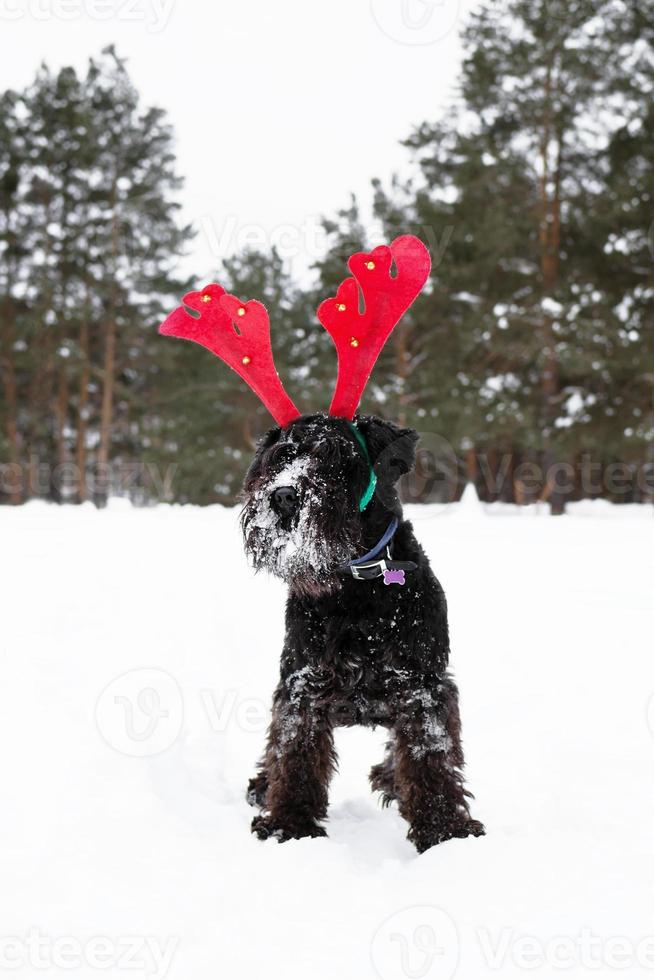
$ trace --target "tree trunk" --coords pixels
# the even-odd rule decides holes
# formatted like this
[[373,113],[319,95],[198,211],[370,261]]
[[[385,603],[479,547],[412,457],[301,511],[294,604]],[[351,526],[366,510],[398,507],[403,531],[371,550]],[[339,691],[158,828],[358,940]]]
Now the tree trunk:
[[79,503],[86,502],[88,495],[86,470],[87,462],[86,444],[87,426],[87,415],[89,396],[90,366],[89,335],[89,305],[88,300],[80,323],[79,336],[79,349],[81,364],[78,394],[76,444],[77,498]]
[[[553,66],[551,61],[547,71],[545,86],[545,100],[540,143],[541,175],[539,186],[540,208],[539,242],[540,246],[540,263],[543,297],[552,298],[558,284],[559,274],[561,231],[560,217],[561,161],[563,134],[559,131],[553,132],[553,103],[556,96],[556,82],[553,78]],[[542,323],[543,355],[543,369],[541,387],[543,404],[544,454],[545,486],[549,486],[549,502],[552,515],[558,515],[564,513],[565,501],[563,493],[548,481],[547,476],[549,469],[556,461],[552,445],[552,428],[556,417],[559,383],[555,336],[552,315],[544,311]],[[553,166],[549,166],[552,152],[554,156]]]
[[[59,271],[50,271],[39,284],[38,296],[31,314],[39,329],[39,340],[35,368],[32,372],[27,399],[27,428],[28,480],[27,495],[28,499],[42,494],[47,496],[51,493],[54,455],[52,450],[51,439],[52,430],[51,425],[52,405],[56,398],[53,391],[56,373],[55,354],[58,338],[58,320],[55,299],[55,285]],[[44,209],[43,228],[47,229],[53,217],[53,196],[47,189],[39,200]],[[54,249],[52,236],[46,231],[43,243],[45,268],[50,269]],[[42,461],[47,467],[48,478],[42,481],[40,467]],[[53,322],[48,323],[49,313],[55,314]]]
[[7,298],[3,310],[0,334],[0,373],[2,380],[5,405],[5,427],[8,446],[8,461],[11,468],[9,498],[10,503],[16,505],[22,503],[22,480],[20,476],[20,445],[18,429],[18,402],[17,379],[13,354],[14,332],[14,313],[12,301]]
[[111,197],[112,209],[111,256],[109,267],[112,280],[110,284],[110,299],[105,328],[105,340],[103,364],[103,381],[100,426],[100,439],[98,452],[99,478],[105,479],[110,458],[110,449],[113,421],[116,344],[116,262],[118,251],[117,175],[113,184]]
[[[33,369],[27,395],[27,420],[26,447],[28,456],[27,491],[28,500],[46,490],[39,477],[40,450],[49,430],[48,424],[52,399],[53,353],[52,346],[52,327],[46,325],[42,331],[42,341],[35,368]],[[50,456],[48,451],[45,462],[50,462]],[[36,311],[35,318],[39,315]]]
[[64,467],[67,457],[65,433],[68,410],[69,389],[66,365],[62,361],[59,367],[56,405],[55,406],[55,420],[56,424],[55,437],[57,466],[56,479],[51,480],[54,495],[57,502],[62,502],[65,498],[63,481],[64,477]]
[[110,453],[110,444],[113,415],[114,383],[116,338],[115,318],[112,309],[105,325],[105,340],[103,364],[103,382],[100,427],[100,438],[98,454],[98,462],[101,467],[106,467],[109,461]]

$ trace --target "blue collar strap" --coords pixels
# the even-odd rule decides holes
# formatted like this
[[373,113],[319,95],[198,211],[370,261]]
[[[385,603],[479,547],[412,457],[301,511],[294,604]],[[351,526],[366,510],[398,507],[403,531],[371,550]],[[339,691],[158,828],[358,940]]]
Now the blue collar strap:
[[355,437],[361,448],[369,467],[370,472],[369,481],[366,489],[359,502],[359,511],[362,512],[368,505],[372,499],[376,488],[377,478],[373,468],[367,446],[364,438],[362,434],[358,429],[355,423],[351,422],[349,424]]
[[[394,517],[379,541],[369,552],[359,558],[351,560],[338,568],[339,572],[350,572],[355,579],[370,580],[383,576],[385,584],[395,582],[400,585],[404,584],[404,572],[417,569],[416,563],[409,561],[396,561],[391,559],[389,545],[399,525],[399,519]],[[385,548],[386,552],[385,557],[378,557]]]
[[377,557],[382,550],[390,541],[394,535],[399,525],[398,517],[394,517],[381,538],[371,550],[361,557],[353,560],[347,563],[347,567],[354,566],[370,561]]

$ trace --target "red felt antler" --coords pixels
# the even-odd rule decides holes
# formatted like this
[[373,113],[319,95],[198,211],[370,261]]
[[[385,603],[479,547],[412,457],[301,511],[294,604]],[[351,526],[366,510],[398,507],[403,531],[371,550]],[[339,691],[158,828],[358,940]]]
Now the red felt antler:
[[[243,303],[235,296],[227,294],[220,285],[212,283],[200,291],[191,292],[183,297],[183,305],[174,310],[159,328],[159,333],[193,341],[207,348],[231,367],[255,392],[279,425],[284,426],[301,414],[287,394],[275,369],[271,347],[269,319],[266,309],[260,302],[253,300]],[[193,316],[185,307],[195,311],[199,316]]]
[[[340,286],[335,297],[325,300],[318,309],[317,317],[333,339],[338,355],[338,376],[329,414],[352,419],[372,369],[390,333],[424,286],[430,271],[430,255],[424,244],[414,236],[406,235],[396,238],[390,246],[379,246],[370,253],[357,253],[349,259],[348,265],[354,277],[346,279]],[[359,312],[359,287],[366,307]],[[396,276],[390,277],[391,261],[395,262]]]

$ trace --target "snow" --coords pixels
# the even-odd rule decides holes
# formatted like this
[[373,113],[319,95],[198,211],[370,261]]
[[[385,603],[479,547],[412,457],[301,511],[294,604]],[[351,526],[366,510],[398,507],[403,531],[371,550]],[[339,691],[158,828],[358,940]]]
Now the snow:
[[461,505],[408,509],[449,597],[455,675],[459,683],[473,812],[488,827],[486,839],[451,841],[419,857],[405,839],[405,827],[394,809],[382,810],[365,779],[372,763],[380,761],[383,731],[348,730],[337,735],[342,768],[333,785],[327,839],[262,843],[251,836],[244,790],[262,746],[283,631],[283,585],[251,571],[241,550],[236,510],[170,507],[136,510],[117,500],[104,511],[32,503],[20,509],[0,508],[3,680],[0,686],[3,771],[0,822],[3,856],[0,965],[15,977],[145,978],[191,980],[270,978],[381,980],[552,977],[646,977],[654,965],[652,813],[654,809],[654,682],[652,669],[654,529],[652,508],[587,502],[554,520],[543,510],[484,505],[469,493]]

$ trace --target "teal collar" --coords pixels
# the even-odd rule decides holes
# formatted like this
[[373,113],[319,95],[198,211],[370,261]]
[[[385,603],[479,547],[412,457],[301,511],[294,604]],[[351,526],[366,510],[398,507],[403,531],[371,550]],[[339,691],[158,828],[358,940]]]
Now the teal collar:
[[370,469],[370,473],[368,485],[359,502],[359,511],[362,512],[368,505],[372,499],[376,488],[377,478],[373,468],[367,446],[364,438],[354,422],[348,422],[355,437],[361,448]]

